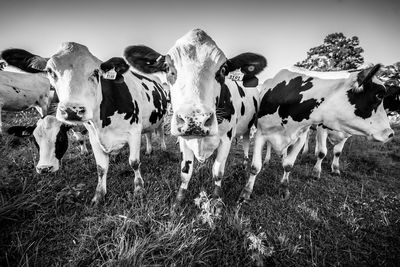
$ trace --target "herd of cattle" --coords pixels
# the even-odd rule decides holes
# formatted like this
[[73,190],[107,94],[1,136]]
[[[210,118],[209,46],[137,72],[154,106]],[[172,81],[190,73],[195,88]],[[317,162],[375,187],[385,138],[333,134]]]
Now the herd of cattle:
[[[86,128],[97,165],[98,184],[92,202],[97,205],[105,196],[110,154],[116,153],[128,143],[129,149],[129,163],[134,172],[134,193],[139,196],[143,194],[144,182],[140,170],[140,149],[141,135],[145,134],[147,142],[146,153],[151,153],[151,133],[156,131],[160,132],[162,149],[166,148],[164,140],[164,122],[170,100],[172,108],[170,127],[172,135],[177,136],[182,156],[181,167],[181,183],[176,199],[176,205],[182,201],[193,173],[194,157],[201,163],[218,150],[212,169],[212,174],[215,185],[213,197],[218,198],[221,192],[221,183],[232,140],[236,137],[243,137],[244,160],[248,161],[250,128],[256,127],[253,156],[248,180],[240,196],[241,201],[249,200],[256,178],[262,167],[262,149],[267,144],[265,163],[269,161],[272,149],[282,157],[283,175],[281,182],[283,197],[289,197],[288,180],[295,160],[302,148],[306,151],[310,128],[317,127],[317,140],[316,153],[318,160],[314,169],[319,177],[321,170],[321,162],[327,153],[326,139],[335,144],[332,171],[339,174],[339,156],[345,142],[351,135],[360,135],[379,142],[387,142],[395,135],[390,126],[387,111],[400,111],[400,88],[386,84],[379,76],[380,65],[352,71],[322,73],[296,68],[282,70],[274,77],[259,85],[257,75],[266,67],[267,61],[263,56],[252,53],[244,53],[228,59],[218,46],[204,31],[197,29],[189,32],[178,40],[168,53],[163,55],[144,45],[126,47],[123,58],[115,57],[103,62],[93,55],[86,46],[74,42],[63,43],[59,51],[49,58],[43,58],[21,49],[6,49],[0,55],[9,67],[17,68],[20,72],[0,71],[0,110],[18,111],[35,106],[43,117],[33,126],[15,126],[8,129],[8,133],[20,136],[33,135],[39,151],[39,161],[37,167],[39,173],[53,172],[59,170],[59,163],[68,148],[68,132],[73,125],[82,125]],[[56,116],[50,115],[50,107],[53,102],[57,102]]]

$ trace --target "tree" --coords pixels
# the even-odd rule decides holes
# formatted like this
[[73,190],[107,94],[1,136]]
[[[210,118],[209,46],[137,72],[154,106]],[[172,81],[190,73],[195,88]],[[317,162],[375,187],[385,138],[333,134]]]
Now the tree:
[[348,38],[342,33],[333,33],[326,36],[322,45],[310,49],[307,53],[307,58],[301,62],[296,63],[295,65],[301,67],[311,70],[322,71],[333,71],[355,69],[365,62],[361,53],[365,52],[359,45],[359,41],[358,37],[354,36],[352,38]]
[[385,66],[379,74],[380,75],[378,75],[381,80],[385,81],[385,84],[391,86],[400,86],[400,62],[398,62],[391,65]]

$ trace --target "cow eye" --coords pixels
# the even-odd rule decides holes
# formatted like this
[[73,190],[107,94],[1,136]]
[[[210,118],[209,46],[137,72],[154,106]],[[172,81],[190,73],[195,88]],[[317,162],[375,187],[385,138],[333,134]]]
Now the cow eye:
[[49,76],[55,80],[57,80],[57,75],[52,69],[48,68],[46,71]]
[[379,100],[382,100],[384,97],[384,92],[379,92],[376,94],[376,98]]
[[89,78],[90,80],[94,81],[94,82],[99,80],[99,70],[97,69],[95,69]]

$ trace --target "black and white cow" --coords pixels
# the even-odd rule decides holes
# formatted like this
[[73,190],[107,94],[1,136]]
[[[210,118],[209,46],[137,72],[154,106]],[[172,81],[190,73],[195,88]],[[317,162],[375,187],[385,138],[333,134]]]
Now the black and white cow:
[[5,71],[0,71],[0,135],[2,132],[1,110],[17,112],[31,107],[35,107],[42,117],[46,115],[51,101],[50,83],[46,77],[41,74],[21,73]]
[[[352,136],[351,134],[330,129],[322,126],[318,126],[316,134],[316,141],[315,154],[317,158],[316,164],[314,166],[313,170],[317,178],[320,178],[322,169],[321,165],[323,160],[327,154],[327,138],[333,146],[333,159],[331,165],[331,171],[335,174],[340,175],[339,159],[346,141]],[[390,114],[395,112],[400,113],[400,87],[395,85],[386,85],[387,89],[387,92],[383,100],[383,107],[387,114]]]
[[386,93],[386,89],[383,83],[376,78],[376,73],[380,68],[380,65],[360,71],[350,73],[347,78],[325,79],[314,77],[301,72],[282,70],[273,78],[266,81],[262,86],[261,101],[258,117],[257,129],[254,146],[253,159],[249,179],[241,194],[241,200],[249,200],[257,174],[261,171],[262,163],[261,155],[264,144],[268,142],[277,153],[281,154],[291,147],[288,152],[283,158],[282,162],[284,174],[281,180],[282,193],[285,198],[289,197],[288,179],[297,155],[303,146],[310,126],[314,124],[319,124],[329,128],[354,135],[362,135],[377,141],[385,142],[391,139],[395,133],[390,127],[388,118],[383,108],[382,100]]
[[[219,197],[221,188],[221,180],[224,175],[225,164],[230,150],[232,139],[236,136],[244,136],[248,139],[249,131],[255,120],[258,107],[258,92],[257,88],[258,80],[255,75],[261,72],[266,66],[266,59],[262,56],[251,53],[245,53],[233,58],[228,59],[212,39],[203,31],[199,29],[190,31],[178,40],[165,56],[147,47],[143,46],[132,46],[125,49],[125,59],[134,67],[145,73],[157,73],[164,76],[170,88],[171,100],[173,113],[171,121],[171,134],[178,137],[183,158],[181,164],[181,178],[182,182],[176,200],[177,206],[183,198],[193,173],[194,156],[201,164],[216,150],[218,151],[212,170],[213,177],[215,184],[214,197]],[[239,76],[243,75],[241,81],[235,81],[227,78],[227,74],[236,70],[240,70]]]
[[48,115],[40,119],[34,125],[26,126],[12,126],[7,130],[8,134],[20,137],[28,137],[33,136],[33,141],[39,152],[39,160],[36,166],[37,173],[41,174],[55,172],[59,170],[61,160],[68,148],[68,137],[67,132],[71,131],[73,136],[79,143],[80,150],[81,154],[87,154],[88,152],[86,142],[87,129],[81,131],[72,129],[72,126],[63,123],[56,119],[56,117],[52,115]]
[[[130,149],[129,162],[135,173],[134,188],[135,194],[142,195],[144,183],[140,171],[140,146],[142,133],[149,134],[158,128],[163,139],[163,119],[167,109],[166,96],[160,83],[146,76],[129,70],[129,67],[122,58],[112,58],[104,63],[90,53],[87,47],[77,43],[69,42],[63,44],[57,53],[50,57],[43,71],[47,71],[50,82],[56,90],[60,102],[57,109],[56,118],[62,122],[73,124],[84,124],[89,133],[89,138],[96,160],[98,172],[98,183],[92,203],[98,204],[103,198],[106,193],[106,180],[109,167],[109,153],[116,153],[128,143]],[[29,58],[25,60],[12,62],[21,69],[31,69]],[[26,51],[15,49],[9,51],[11,58],[21,58]],[[165,150],[165,144],[162,140],[162,146]],[[11,65],[11,59],[6,62]]]

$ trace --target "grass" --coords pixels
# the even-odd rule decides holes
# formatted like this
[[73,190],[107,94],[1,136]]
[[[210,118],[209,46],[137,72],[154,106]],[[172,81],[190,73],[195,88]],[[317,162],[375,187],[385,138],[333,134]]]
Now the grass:
[[[152,155],[145,157],[143,145],[141,170],[145,181],[146,195],[143,201],[133,198],[133,172],[128,165],[128,149],[123,149],[119,155],[111,157],[106,199],[104,204],[97,208],[90,207],[90,203],[97,182],[95,161],[92,154],[81,156],[75,143],[71,145],[63,161],[62,168],[58,173],[40,176],[33,171],[38,156],[30,139],[20,139],[5,135],[0,140],[0,266],[236,266],[395,266],[400,264],[400,136],[385,145],[367,142],[362,138],[351,137],[341,157],[341,177],[330,175],[331,152],[323,163],[323,172],[319,181],[311,177],[315,158],[311,153],[298,159],[290,178],[290,200],[282,201],[279,197],[279,183],[282,173],[279,157],[273,156],[270,165],[262,170],[256,182],[251,202],[237,210],[236,201],[247,179],[247,173],[241,165],[242,157],[240,142],[234,145],[228,160],[223,187],[224,208],[219,218],[211,212],[213,200],[209,199],[213,186],[210,169],[197,165],[198,172],[193,176],[180,216],[170,217],[170,209],[180,184],[179,172],[180,154],[174,137],[167,136],[168,152],[161,152],[156,138],[154,142],[155,149]],[[4,112],[4,128],[33,121],[33,111],[15,114]]]

